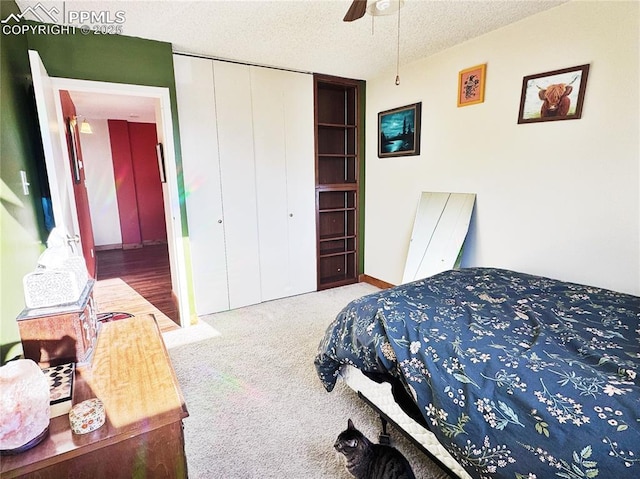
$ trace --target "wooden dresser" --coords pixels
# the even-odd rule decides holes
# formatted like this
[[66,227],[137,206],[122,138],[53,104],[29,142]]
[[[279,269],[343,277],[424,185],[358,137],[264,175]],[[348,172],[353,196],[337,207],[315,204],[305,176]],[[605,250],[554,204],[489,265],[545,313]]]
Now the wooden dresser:
[[149,478],[187,478],[187,468],[182,421],[188,414],[181,392],[155,319],[150,314],[102,324],[91,363],[77,366],[73,404],[95,397],[101,399],[105,406],[107,420],[102,427],[85,435],[75,435],[71,431],[67,415],[54,418],[50,422],[48,438],[30,450],[14,456],[3,456],[0,465],[0,476],[4,479],[17,477],[50,478],[85,477],[95,479],[144,477]]

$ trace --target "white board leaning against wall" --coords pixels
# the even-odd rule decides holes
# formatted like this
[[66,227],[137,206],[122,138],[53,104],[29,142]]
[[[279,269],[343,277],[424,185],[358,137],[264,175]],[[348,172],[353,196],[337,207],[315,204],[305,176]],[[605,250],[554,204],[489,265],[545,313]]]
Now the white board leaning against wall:
[[442,193],[422,192],[417,210],[402,282],[406,283],[427,277],[456,267],[468,230],[475,201],[475,194],[461,193]]

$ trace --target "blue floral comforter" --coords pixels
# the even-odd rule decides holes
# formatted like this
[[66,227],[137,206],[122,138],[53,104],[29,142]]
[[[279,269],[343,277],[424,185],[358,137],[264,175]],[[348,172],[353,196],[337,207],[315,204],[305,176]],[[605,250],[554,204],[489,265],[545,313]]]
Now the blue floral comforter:
[[399,379],[412,396],[433,433],[473,478],[543,479],[557,477],[572,479],[599,478],[640,478],[640,297],[499,269],[471,268],[450,271],[360,298],[346,306],[327,330],[315,360],[316,370],[326,389],[332,391],[342,364],[351,364],[366,372],[388,373]]

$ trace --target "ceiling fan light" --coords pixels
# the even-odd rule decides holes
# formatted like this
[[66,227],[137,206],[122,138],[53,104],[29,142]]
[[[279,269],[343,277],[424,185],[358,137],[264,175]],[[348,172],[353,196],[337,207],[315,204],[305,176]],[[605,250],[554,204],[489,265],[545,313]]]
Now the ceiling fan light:
[[367,11],[370,15],[375,16],[383,16],[390,15],[396,12],[401,8],[402,8],[405,2],[404,0],[378,0],[370,3],[367,7]]
[[375,8],[379,11],[381,12],[388,9],[390,6],[390,0],[378,0],[375,4]]

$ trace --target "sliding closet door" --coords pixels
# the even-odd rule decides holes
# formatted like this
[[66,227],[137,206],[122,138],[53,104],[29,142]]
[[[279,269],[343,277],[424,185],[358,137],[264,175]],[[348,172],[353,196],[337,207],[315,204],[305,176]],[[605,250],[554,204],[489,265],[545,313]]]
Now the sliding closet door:
[[282,79],[281,86],[283,90],[284,120],[286,150],[287,204],[290,219],[288,232],[289,248],[289,273],[290,281],[287,295],[298,294],[317,290],[316,257],[315,183],[313,75],[288,72]]
[[255,169],[253,138],[250,70],[248,66],[218,61],[213,61],[216,105],[218,140],[222,186],[223,210],[225,230],[229,295],[229,305],[231,309],[261,302],[260,266]]
[[227,277],[227,264],[225,246],[225,224],[223,220],[220,169],[216,128],[216,106],[214,92],[213,65],[210,60],[174,55],[174,65],[179,119],[186,206],[189,231],[192,273],[197,314],[201,315],[229,309],[229,301]]
[[197,314],[202,315],[316,290],[315,186],[313,107],[313,77],[309,75],[198,58],[174,55],[174,59],[194,288]]
[[289,285],[288,233],[289,221],[287,206],[286,146],[285,142],[283,93],[280,81],[284,73],[278,70],[251,67],[251,77],[255,157],[257,205],[259,210],[258,221],[260,252],[260,274],[263,300],[269,300],[285,296],[283,292]]
[[309,75],[251,66],[251,76],[257,201],[262,293],[263,301],[294,295],[315,290],[315,248],[313,130],[313,78]]

